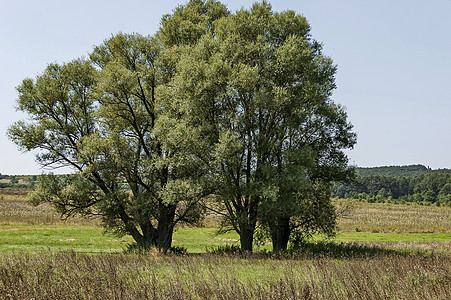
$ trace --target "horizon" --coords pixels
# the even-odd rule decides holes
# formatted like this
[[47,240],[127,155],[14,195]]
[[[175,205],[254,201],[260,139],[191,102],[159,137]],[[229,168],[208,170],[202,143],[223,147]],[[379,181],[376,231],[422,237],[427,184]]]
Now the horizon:
[[[392,165],[372,166],[354,166],[350,165],[351,167],[355,167],[357,169],[373,169],[378,168],[397,167],[399,168],[406,167],[422,166],[432,171],[447,170],[451,170],[451,168],[430,168],[429,166],[422,164],[411,164],[407,165]],[[48,174],[51,174],[52,172],[37,174],[32,173],[30,174],[8,174],[0,172],[0,176],[36,176]],[[56,175],[68,175],[71,173],[53,173]]]

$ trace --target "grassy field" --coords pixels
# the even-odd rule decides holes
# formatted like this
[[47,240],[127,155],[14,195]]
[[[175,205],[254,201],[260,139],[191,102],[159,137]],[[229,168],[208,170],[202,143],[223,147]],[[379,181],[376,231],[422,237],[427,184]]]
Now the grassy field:
[[[395,233],[451,233],[451,207],[447,206],[424,206],[416,204],[396,204],[382,203],[352,202],[346,201],[346,213],[338,219],[339,226],[339,230],[343,232],[354,232]],[[343,206],[343,200],[335,202],[339,205]]]
[[[339,242],[350,242],[373,246],[378,245],[390,248],[426,250],[451,252],[451,208],[430,206],[354,202],[350,203],[336,202],[343,212],[338,220],[339,231],[334,241]],[[13,190],[0,196],[0,251],[37,250],[49,249],[54,250],[72,250],[86,252],[120,252],[133,240],[129,237],[118,237],[103,233],[99,220],[93,219],[72,218],[63,220],[46,204],[34,208],[26,202],[25,195]],[[198,253],[205,252],[206,248],[234,244],[238,244],[238,236],[234,232],[218,235],[215,227],[195,228],[182,227],[175,230],[173,245],[186,247],[190,253]],[[214,226],[218,221],[211,217],[206,223]],[[262,249],[269,250],[269,245]]]
[[29,254],[25,252],[0,255],[0,299],[7,299],[451,299],[451,256],[393,255],[381,255],[369,258],[337,259],[325,257],[307,257],[303,256],[282,259],[269,256],[257,255],[245,257],[212,255],[168,256],[153,252],[138,255],[134,254],[115,254],[89,255],[73,252],[50,252]]
[[[98,220],[71,219],[62,221],[46,204],[35,208],[28,205],[24,196],[16,193],[0,194],[0,299],[286,299],[451,299],[451,208],[413,205],[373,204],[356,202],[348,203],[336,203],[342,212],[338,220],[339,231],[332,243],[313,244],[298,252],[277,256],[268,253],[269,246],[260,249],[261,253],[250,255],[216,255],[205,253],[199,254],[213,247],[233,244],[238,245],[238,236],[232,232],[218,236],[216,227],[192,228],[182,227],[175,230],[173,245],[186,247],[190,254],[179,256],[162,254],[155,250],[144,253],[123,253],[125,247],[132,239],[104,234]],[[217,220],[210,218],[205,224],[215,225]]]
[[[2,225],[0,229],[0,252],[23,250],[31,250],[36,251],[48,249],[53,250],[73,250],[81,252],[119,252],[125,249],[132,240],[129,236],[119,237],[103,233],[101,227],[95,226],[71,225]],[[372,246],[382,245],[387,248],[430,250],[443,252],[451,249],[451,234],[443,233],[411,233],[407,234],[385,233],[350,232],[339,232],[334,241],[340,243],[357,243]],[[207,248],[211,248],[219,246],[238,244],[238,235],[233,232],[217,235],[217,228],[177,228],[174,234],[173,245],[186,247],[189,253],[200,253],[205,252]],[[270,245],[261,248],[269,251]]]
[[67,220],[62,220],[58,214],[51,208],[49,204],[42,204],[36,207],[30,206],[26,200],[26,193],[29,190],[15,189],[0,189],[0,226],[5,225],[98,225],[100,224],[99,220],[93,219],[75,218],[71,218]]

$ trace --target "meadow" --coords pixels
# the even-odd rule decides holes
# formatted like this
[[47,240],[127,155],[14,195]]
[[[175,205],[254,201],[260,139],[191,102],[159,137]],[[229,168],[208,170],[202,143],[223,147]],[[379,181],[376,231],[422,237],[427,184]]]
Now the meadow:
[[208,249],[228,245],[238,245],[238,236],[233,232],[217,235],[217,219],[211,215],[205,222],[206,227],[179,227],[174,234],[174,246],[183,246],[189,251],[186,255],[169,255],[153,250],[143,253],[125,253],[124,249],[132,240],[128,237],[118,237],[104,233],[99,226],[99,220],[78,218],[63,220],[47,205],[32,207],[26,203],[24,195],[9,192],[0,196],[0,299],[244,299],[451,299],[451,207],[445,207],[336,201],[340,214],[338,221],[339,231],[335,240],[313,243],[298,251],[280,255],[271,255],[269,245],[260,248],[258,253],[250,255],[205,253]]
[[[336,200],[335,203],[339,209],[338,227],[339,231],[334,241],[338,243],[356,243],[373,246],[382,246],[390,248],[426,250],[444,252],[451,251],[451,207],[443,207],[400,204],[353,202]],[[20,190],[13,190],[0,196],[0,252],[23,250],[73,250],[81,252],[121,252],[132,240],[129,236],[119,237],[104,233],[98,219],[71,218],[63,221],[47,203],[32,208],[27,202],[24,194],[20,194]],[[175,229],[173,245],[187,248],[189,253],[200,253],[205,252],[207,248],[229,245],[238,245],[238,235],[234,232],[218,235],[216,230],[220,220],[215,215],[209,215],[204,222],[205,227],[180,227]],[[266,245],[261,250],[269,250],[270,246]]]
[[74,252],[50,252],[40,253],[8,253],[0,256],[0,299],[7,299],[451,299],[451,260],[449,256],[398,255],[392,254],[346,259],[337,259],[328,257],[302,256],[287,258],[278,258],[262,255],[255,255],[247,257],[234,256],[206,255],[169,256],[154,252],[143,254],[114,254],[90,255]]

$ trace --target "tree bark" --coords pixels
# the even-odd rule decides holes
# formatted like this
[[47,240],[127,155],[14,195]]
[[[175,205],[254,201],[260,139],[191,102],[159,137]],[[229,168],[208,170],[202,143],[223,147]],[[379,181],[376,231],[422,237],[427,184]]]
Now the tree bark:
[[244,252],[252,252],[253,250],[253,237],[255,229],[255,225],[254,227],[244,225],[246,226],[241,227],[240,230],[240,238],[241,250]]
[[238,219],[237,218],[237,222],[239,230],[241,249],[244,252],[253,252],[253,238],[256,227],[257,221],[257,208],[255,199],[254,201],[249,201],[248,205],[244,207],[241,207],[240,211],[236,214]]
[[270,222],[270,229],[273,248],[273,252],[277,253],[283,251],[287,250],[288,243],[291,232],[290,223],[290,218],[284,217],[279,217],[274,220],[274,222]]
[[164,222],[158,225],[156,237],[155,246],[165,251],[171,248],[174,226],[175,225],[171,222]]
[[157,226],[153,227],[150,220],[140,224],[141,229],[143,234],[141,234],[136,228],[133,232],[129,229],[128,231],[132,236],[137,244],[143,247],[147,247],[152,246],[156,247],[165,251],[171,248],[172,242],[173,233],[175,225],[175,205],[171,205],[167,206],[161,204],[159,208],[159,212],[160,212]]
[[175,224],[174,222],[176,206],[174,205],[168,205],[160,204],[160,214],[158,222],[158,226],[156,230],[155,246],[166,251],[171,248],[173,232]]

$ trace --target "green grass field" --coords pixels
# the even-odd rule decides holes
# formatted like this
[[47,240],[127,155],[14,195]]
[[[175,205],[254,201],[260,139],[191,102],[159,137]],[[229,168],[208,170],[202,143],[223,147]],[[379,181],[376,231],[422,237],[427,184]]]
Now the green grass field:
[[[42,250],[72,250],[82,252],[119,252],[125,249],[127,244],[133,241],[130,237],[118,237],[108,234],[104,234],[102,228],[97,226],[51,225],[2,225],[0,229],[0,252],[8,251],[27,250],[37,251]],[[354,232],[340,232],[333,241],[346,243],[353,242],[375,245],[379,243],[403,246],[408,245],[422,247],[427,243],[443,248],[451,245],[451,233],[408,233],[404,234],[388,233]],[[217,235],[217,228],[179,228],[174,232],[173,245],[186,247],[189,253],[203,253],[208,248],[227,245],[238,244],[239,236],[233,232]],[[269,245],[262,249],[270,249]]]
[[[338,201],[337,205],[341,207],[346,205],[345,212],[338,219],[339,231],[334,241],[338,242],[377,245],[393,248],[410,248],[431,250],[448,251],[451,245],[451,208],[413,205],[386,204],[354,202],[344,204]],[[98,220],[77,218],[66,220],[61,220],[48,204],[32,208],[25,200],[25,196],[15,193],[0,195],[0,252],[23,250],[39,251],[44,249],[59,250],[73,250],[83,252],[121,252],[132,240],[129,236],[119,237],[104,233]],[[233,244],[238,245],[238,235],[233,232],[217,235],[217,229],[212,227],[198,228],[183,227],[176,229],[173,238],[173,245],[186,247],[189,253],[203,253],[208,248]],[[207,224],[215,224],[216,220],[209,220]],[[266,245],[262,249],[270,251],[270,246]]]

